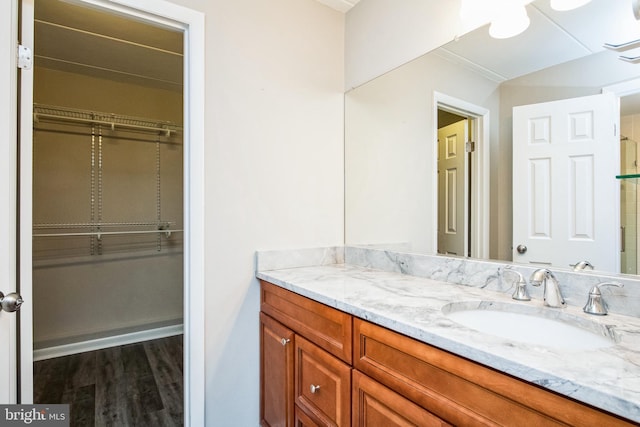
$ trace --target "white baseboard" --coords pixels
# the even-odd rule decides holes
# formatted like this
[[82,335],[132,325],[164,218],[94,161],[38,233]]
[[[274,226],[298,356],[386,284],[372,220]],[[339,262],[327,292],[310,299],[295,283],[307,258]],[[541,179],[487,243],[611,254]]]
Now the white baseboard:
[[129,333],[79,342],[55,346],[34,350],[33,355],[33,360],[36,361],[74,354],[117,346],[141,342],[161,338],[183,334],[183,324],[174,325]]

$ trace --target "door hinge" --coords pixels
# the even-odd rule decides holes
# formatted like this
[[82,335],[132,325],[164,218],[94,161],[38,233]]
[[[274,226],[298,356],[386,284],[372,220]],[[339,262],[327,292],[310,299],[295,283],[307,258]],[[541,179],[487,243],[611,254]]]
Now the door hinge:
[[467,141],[465,144],[465,151],[468,153],[475,152],[475,145],[476,145],[474,141]]
[[17,56],[17,62],[18,68],[26,70],[30,70],[33,66],[33,56],[31,48],[22,45],[18,45]]

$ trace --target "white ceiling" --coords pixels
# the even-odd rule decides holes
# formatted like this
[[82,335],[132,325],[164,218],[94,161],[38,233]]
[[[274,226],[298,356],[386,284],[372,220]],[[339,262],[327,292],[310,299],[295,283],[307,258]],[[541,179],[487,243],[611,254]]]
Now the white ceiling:
[[[450,57],[470,64],[498,82],[527,74],[547,67],[607,50],[603,47],[604,43],[619,44],[640,39],[640,23],[635,19],[631,6],[631,0],[594,0],[582,7],[572,11],[560,12],[552,10],[549,5],[549,0],[537,0],[526,7],[531,23],[528,29],[516,37],[500,40],[490,38],[486,27],[476,30],[461,37],[458,41],[447,44],[445,54]],[[633,56],[640,54],[632,52],[624,52]],[[611,56],[617,57],[619,53],[611,52]]]
[[361,0],[317,0],[317,1],[330,7],[334,9],[345,13],[358,3]]

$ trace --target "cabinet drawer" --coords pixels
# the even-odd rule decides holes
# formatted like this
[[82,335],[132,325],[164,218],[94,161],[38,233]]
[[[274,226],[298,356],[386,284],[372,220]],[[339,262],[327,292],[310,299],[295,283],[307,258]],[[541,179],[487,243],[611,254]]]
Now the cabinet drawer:
[[350,315],[304,297],[264,281],[261,281],[261,310],[330,353],[350,364],[352,360],[352,321]]
[[320,425],[333,426],[350,426],[351,367],[300,336],[295,336],[295,401],[298,406]]
[[295,427],[321,427],[321,425],[317,423],[313,420],[303,411],[296,405],[295,408]]
[[359,319],[354,319],[354,367],[454,425],[531,425],[539,426],[562,425],[605,425],[609,426],[633,425],[622,419],[499,372],[484,366]]
[[410,426],[433,427],[442,427],[450,425],[431,413],[356,370],[352,374],[352,427],[406,427]]

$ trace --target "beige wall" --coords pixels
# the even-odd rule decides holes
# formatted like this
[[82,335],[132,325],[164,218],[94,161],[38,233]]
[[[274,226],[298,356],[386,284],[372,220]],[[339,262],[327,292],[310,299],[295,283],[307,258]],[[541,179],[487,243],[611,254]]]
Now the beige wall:
[[208,426],[257,426],[259,417],[259,289],[254,270],[254,254],[257,249],[276,249],[341,245],[343,241],[343,98],[344,15],[313,0],[171,0],[176,3],[204,12],[206,16],[206,87],[202,88],[206,99],[205,158],[205,251],[206,421]]
[[462,28],[459,20],[460,0],[362,0],[347,13],[345,29],[346,39],[345,50],[345,90],[352,89],[401,65],[445,44],[460,35],[464,34],[472,28]]
[[[347,93],[345,105],[345,239],[348,244],[403,244],[407,250],[420,253],[432,253],[435,234],[433,212],[434,164],[434,91],[489,109],[494,123],[490,136],[491,156],[499,150],[496,121],[499,110],[498,93],[500,85],[433,54],[423,56],[401,67]],[[497,178],[492,172],[492,183]],[[492,205],[492,213],[497,209]]]
[[[182,235],[176,232],[169,241],[162,237],[161,250],[157,251],[157,236],[103,236],[101,242],[85,237],[43,237],[34,239],[34,347],[39,348],[59,344],[182,322]],[[89,223],[91,218],[91,131],[88,125],[64,125],[38,121],[34,126],[34,224],[69,223]],[[148,222],[157,219],[156,187],[156,145],[154,136],[105,129],[100,132],[103,136],[102,143],[95,137],[96,157],[99,144],[102,148],[101,204],[94,189],[94,216],[101,212],[102,222]],[[182,115],[182,94],[36,67],[34,75],[34,99],[36,103],[180,122]],[[182,137],[160,138],[160,164],[161,216],[163,220],[175,222],[174,229],[182,229]],[[39,232],[66,232],[91,231],[87,229],[60,230],[39,230]],[[148,141],[133,140],[127,137],[143,138]]]

